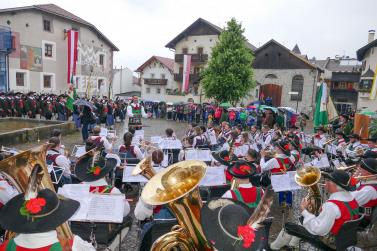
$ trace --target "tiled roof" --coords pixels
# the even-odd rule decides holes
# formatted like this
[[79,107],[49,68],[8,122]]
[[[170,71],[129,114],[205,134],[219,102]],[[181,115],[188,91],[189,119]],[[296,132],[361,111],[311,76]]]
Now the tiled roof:
[[136,72],[142,72],[144,68],[150,64],[155,60],[159,61],[162,64],[166,67],[172,72],[174,71],[174,60],[170,58],[163,57],[157,56],[153,56],[150,58],[140,66],[137,68]]
[[377,47],[377,39],[376,39],[372,41],[366,45],[357,50],[357,59],[360,61],[362,61],[366,52],[371,48],[373,47]]
[[342,62],[347,62],[347,60],[352,61],[356,60],[354,59],[334,59],[328,58],[324,60],[310,60],[311,63],[317,66],[330,71],[333,72],[359,72],[360,68],[360,64],[342,64]]
[[292,52],[296,53],[297,54],[301,54],[301,52],[297,44],[296,44],[292,50]]
[[11,12],[21,11],[34,10],[32,9],[37,10],[54,15],[73,21],[87,26],[95,32],[100,37],[114,49],[112,50],[119,51],[119,49],[104,35],[92,24],[69,12],[65,10],[54,4],[42,4],[40,5],[36,5],[20,7],[3,9],[0,9],[0,13]]

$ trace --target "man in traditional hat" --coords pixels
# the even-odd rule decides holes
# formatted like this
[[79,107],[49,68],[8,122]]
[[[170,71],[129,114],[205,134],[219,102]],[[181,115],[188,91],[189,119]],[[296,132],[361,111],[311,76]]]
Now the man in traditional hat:
[[302,145],[298,136],[298,135],[292,133],[288,133],[287,138],[289,141],[291,145],[291,155],[295,158],[295,162],[293,163],[297,163],[301,160],[301,156],[300,154],[302,149]]
[[277,153],[277,156],[270,159],[266,161],[266,153],[265,151],[261,151],[261,159],[260,164],[262,173],[263,172],[269,171],[272,173],[283,173],[287,171],[294,171],[295,169],[295,160],[294,156],[291,155],[291,147],[289,141],[285,140],[281,140],[276,143],[275,149]]
[[240,201],[246,204],[248,207],[253,208],[257,207],[263,195],[263,189],[259,187],[256,187],[251,184],[250,179],[256,172],[256,166],[248,161],[240,160],[234,163],[233,165],[228,168],[228,171],[233,178],[232,182],[235,182],[235,184],[239,184],[235,187],[231,187],[231,189],[224,193],[223,198],[229,198]]
[[363,157],[366,158],[377,158],[377,137],[371,137],[367,139],[368,148],[365,152]]
[[316,146],[321,148],[325,147],[324,146],[325,141],[326,143],[327,137],[325,133],[326,133],[326,129],[322,126],[315,128],[316,132],[315,137],[314,135],[313,142],[314,146]]
[[36,116],[37,107],[37,103],[34,94],[36,93],[34,92],[29,92],[27,95],[26,101],[25,104],[25,109],[27,114],[29,118],[35,118]]
[[70,168],[71,166],[71,162],[68,158],[68,157],[61,153],[63,148],[62,147],[60,139],[57,137],[51,137],[49,140],[49,144],[51,144],[51,148],[47,151],[46,156],[46,161],[48,165],[52,165],[56,167],[62,168],[62,177],[60,185],[61,184],[68,184],[72,183],[71,176],[71,172]]
[[[374,179],[362,181],[360,185],[355,192],[352,192],[352,194],[355,198],[358,203],[363,209],[364,216],[363,223],[364,227],[370,222],[370,217],[372,213],[377,207],[377,182],[375,177]],[[356,173],[361,176],[377,175],[377,159],[373,158],[368,158],[362,160],[358,166]]]
[[261,133],[259,137],[259,141],[258,143],[261,147],[262,150],[266,149],[269,145],[270,146],[272,139],[272,134],[270,130],[271,128],[266,124],[262,126]]
[[[94,193],[117,194],[122,194],[119,189],[113,186],[108,184],[106,180],[106,175],[113,171],[117,164],[118,160],[115,158],[107,157],[105,158],[101,156],[95,161],[92,167],[92,161],[94,157],[90,153],[86,153],[86,155],[82,156],[75,166],[75,173],[78,179],[82,181],[83,184],[90,184],[90,192]],[[128,202],[125,197],[124,202],[125,205],[123,215],[124,217],[128,215],[130,211],[130,206]],[[95,148],[96,145],[86,146],[86,151],[90,151],[91,149]]]
[[349,140],[349,143],[346,149],[346,154],[347,156],[352,158],[356,157],[359,150],[363,149],[363,147],[360,142],[360,138],[358,134],[354,133],[348,136]]
[[141,123],[141,118],[147,118],[147,114],[145,113],[144,106],[143,106],[138,102],[138,98],[135,94],[132,98],[132,103],[128,106],[127,107],[127,114],[129,118],[129,126],[134,127],[136,128],[134,129],[141,129],[142,121]]
[[56,250],[64,250],[83,251],[81,250],[96,251],[90,243],[83,241],[80,237],[75,235],[73,240],[68,240],[62,239],[57,233],[56,228],[69,220],[79,207],[80,203],[74,200],[58,198],[56,193],[48,189],[44,189],[34,194],[19,194],[6,203],[0,212],[0,226],[7,230],[17,233],[16,237],[5,241],[0,247],[0,251],[35,250],[41,251]]
[[[296,246],[298,240],[290,234],[297,234],[298,237],[309,236],[326,236],[329,234],[335,237],[345,222],[359,218],[359,205],[350,192],[356,190],[356,185],[353,178],[346,172],[341,170],[337,170],[331,173],[323,173],[325,180],[325,189],[330,195],[329,199],[324,203],[318,216],[310,213],[307,209],[311,202],[306,198],[303,199],[300,205],[302,218],[303,217],[302,225],[303,226],[291,223],[286,223],[285,228],[280,233],[275,241],[271,243],[270,248],[273,250],[279,250],[283,247],[288,245],[292,246]],[[326,238],[327,241],[332,238]]]

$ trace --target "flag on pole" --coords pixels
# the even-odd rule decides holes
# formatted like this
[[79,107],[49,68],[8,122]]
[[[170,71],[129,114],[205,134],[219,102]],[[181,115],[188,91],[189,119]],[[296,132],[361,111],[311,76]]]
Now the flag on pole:
[[314,119],[314,127],[323,126],[327,125],[328,123],[328,115],[327,108],[328,98],[327,87],[326,83],[322,83],[319,89],[317,97],[315,110]]
[[372,100],[376,99],[377,93],[377,86],[376,79],[377,69],[377,65],[374,73],[374,75],[372,85],[372,86],[369,99]]
[[67,84],[71,83],[73,76],[76,75],[76,64],[78,56],[78,49],[77,51],[78,45],[78,31],[72,30],[72,29],[67,31],[68,49],[68,61],[67,80]]
[[189,82],[191,67],[191,55],[184,55],[183,75],[183,80],[182,91],[184,92],[188,92],[189,88]]
[[76,89],[76,87],[75,89],[72,83],[69,88],[67,101],[66,102],[66,107],[72,111],[73,111],[73,104],[77,96]]

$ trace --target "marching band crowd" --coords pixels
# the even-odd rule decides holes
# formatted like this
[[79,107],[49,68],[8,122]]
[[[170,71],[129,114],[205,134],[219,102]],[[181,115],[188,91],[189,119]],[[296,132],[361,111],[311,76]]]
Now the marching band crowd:
[[[101,126],[95,125],[92,129],[92,134],[83,135],[85,140],[85,154],[73,161],[65,155],[60,131],[53,131],[46,157],[55,190],[70,184],[89,184],[91,193],[123,194],[133,187],[122,179],[124,169],[130,164],[136,164],[150,159],[150,166],[163,169],[175,163],[187,160],[187,149],[211,150],[211,160],[206,163],[210,166],[223,169],[227,185],[212,188],[221,192],[219,196],[223,199],[237,202],[222,226],[220,219],[220,212],[227,213],[226,207],[230,203],[222,203],[218,212],[220,227],[215,224],[205,224],[201,226],[206,236],[212,236],[210,231],[218,231],[218,239],[209,239],[211,250],[230,250],[223,238],[229,238],[233,244],[235,239],[240,241],[233,246],[234,250],[247,250],[240,247],[256,248],[265,238],[253,237],[253,241],[246,243],[252,233],[245,234],[240,231],[240,218],[245,212],[248,217],[258,210],[269,210],[258,205],[265,203],[270,195],[272,176],[296,171],[303,174],[300,184],[305,184],[304,178],[314,174],[322,173],[321,204],[316,206],[312,198],[306,197],[299,203],[300,219],[294,222],[287,222],[276,239],[264,245],[265,249],[280,250],[284,247],[298,247],[300,239],[315,245],[337,248],[336,238],[344,225],[351,221],[358,221],[359,227],[363,229],[371,228],[376,221],[377,191],[377,138],[372,137],[363,139],[353,131],[353,123],[352,116],[343,114],[336,123],[328,127],[316,127],[314,136],[304,132],[304,126],[297,127],[297,119],[287,121],[287,117],[269,109],[255,114],[256,120],[249,126],[241,121],[235,122],[229,119],[217,120],[214,112],[214,120],[201,120],[207,124],[198,124],[191,119],[184,138],[178,139],[171,128],[165,129],[165,135],[157,142],[147,141],[141,132],[142,128],[141,117],[148,117],[143,104],[139,103],[137,97],[133,97],[132,103],[128,105],[120,101],[115,107],[125,110],[129,119],[129,130],[123,134],[123,145],[114,146],[115,136],[100,136]],[[85,241],[76,234],[72,241],[66,243],[61,241],[57,235],[56,227],[69,220],[79,206],[75,200],[62,199],[48,189],[32,193],[19,194],[3,174],[0,178],[0,225],[2,229],[18,233],[17,237],[5,238],[0,250],[16,250],[20,247],[38,250],[62,250],[51,248],[70,246],[74,250],[94,250],[90,243]],[[145,234],[151,226],[151,221],[158,219],[176,218],[175,214],[165,205],[158,206],[149,204],[140,197],[133,212],[137,220],[143,222],[142,231]],[[1,103],[1,113],[6,116],[18,116],[25,113],[31,118],[38,108],[44,110],[43,105],[36,106],[36,100],[59,107],[59,97],[41,96],[36,98],[31,94],[25,96],[25,107],[33,107],[31,114],[25,110],[9,109]],[[279,203],[298,195],[296,191],[277,192]],[[123,215],[125,221],[130,212],[129,202],[125,198]],[[94,106],[104,105],[113,106],[111,99],[104,102],[93,100]],[[268,231],[251,228],[257,236],[268,236]],[[204,210],[201,218],[213,217]],[[308,118],[301,114],[300,125]],[[10,153],[2,153],[1,158],[7,159]],[[81,119],[82,124],[93,124]],[[2,94],[1,100],[7,99],[6,95]],[[319,186],[318,181],[309,186]],[[19,94],[14,94],[17,101]],[[368,142],[362,145],[361,140]]]

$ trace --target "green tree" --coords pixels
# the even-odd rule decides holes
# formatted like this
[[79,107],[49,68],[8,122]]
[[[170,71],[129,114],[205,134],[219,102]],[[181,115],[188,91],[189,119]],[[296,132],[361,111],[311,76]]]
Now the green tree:
[[211,57],[206,68],[202,73],[202,78],[201,83],[206,97],[214,99],[219,102],[230,102],[234,104],[238,102],[243,98],[248,95],[250,91],[254,88],[255,84],[253,80],[253,74],[252,65],[254,58],[251,50],[246,46],[247,40],[243,35],[244,31],[240,23],[238,23],[234,17],[231,20],[227,22],[227,26],[221,34],[217,43],[213,48]]

